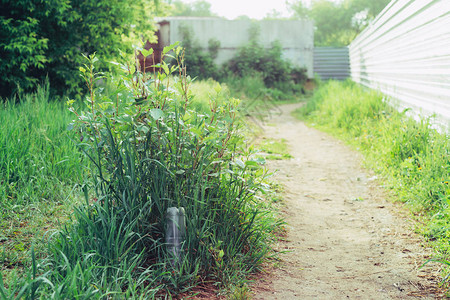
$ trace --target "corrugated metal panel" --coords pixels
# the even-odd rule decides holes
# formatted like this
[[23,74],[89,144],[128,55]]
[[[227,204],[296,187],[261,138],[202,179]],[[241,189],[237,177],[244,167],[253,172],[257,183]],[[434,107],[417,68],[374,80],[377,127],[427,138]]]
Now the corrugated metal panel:
[[344,80],[349,77],[350,73],[349,58],[349,52],[347,47],[314,47],[314,73],[320,76],[321,79],[326,80],[331,79]]
[[353,80],[368,87],[380,90],[385,94],[399,101],[400,108],[411,107],[415,112],[425,115],[436,114],[438,122],[450,129],[450,0],[394,0],[379,14],[372,24],[357,37],[349,46],[350,54],[351,76]]

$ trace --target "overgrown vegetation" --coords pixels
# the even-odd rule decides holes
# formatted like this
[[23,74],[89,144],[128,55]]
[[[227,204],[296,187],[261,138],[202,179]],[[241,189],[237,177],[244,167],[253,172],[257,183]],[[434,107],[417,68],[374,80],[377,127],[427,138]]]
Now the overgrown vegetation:
[[182,32],[183,40],[183,45],[186,49],[186,61],[187,71],[190,76],[200,79],[205,79],[212,78],[220,82],[227,84],[234,95],[243,95],[252,99],[264,97],[269,97],[275,100],[284,100],[292,98],[305,93],[303,85],[307,80],[306,69],[293,67],[291,63],[283,59],[282,54],[282,47],[279,42],[273,42],[271,49],[266,49],[259,41],[260,32],[257,24],[249,29],[249,43],[242,46],[234,57],[220,68],[213,63],[220,47],[220,41],[213,39],[209,40],[208,45],[208,51],[205,51],[199,44],[189,27],[183,25],[178,29]]
[[389,4],[390,0],[345,0],[341,1],[323,0],[311,0],[309,6],[305,6],[305,1],[300,0],[296,0],[288,3],[289,8],[293,13],[294,17],[299,18],[309,18],[314,20],[315,29],[314,36],[314,42],[315,46],[348,46],[359,33]]
[[[270,188],[265,182],[268,175],[261,165],[264,161],[245,148],[244,138],[239,131],[240,123],[236,99],[223,98],[221,86],[217,84],[208,104],[197,105],[189,88],[192,84],[186,75],[180,47],[175,50],[179,65],[170,67],[163,62],[160,73],[142,73],[134,69],[134,63],[121,66],[128,72],[115,82],[117,90],[105,94],[106,89],[95,89],[95,82],[100,78],[95,69],[96,57],[91,55],[88,63],[80,69],[91,91],[87,98],[84,113],[73,107],[77,119],[71,131],[81,143],[79,147],[90,160],[92,168],[91,180],[84,185],[85,202],[76,209],[72,220],[60,229],[48,234],[47,258],[38,260],[32,250],[31,268],[23,273],[8,272],[7,281],[0,284],[0,294],[7,299],[18,297],[30,298],[99,299],[107,297],[132,298],[149,298],[180,293],[201,282],[222,287],[232,284],[240,287],[249,272],[256,271],[265,257],[269,254],[271,235],[279,223],[268,205],[258,198]],[[187,231],[180,258],[176,259],[167,251],[165,241],[165,212],[170,206],[185,207]]]
[[211,38],[208,42],[208,52],[204,51],[194,36],[191,28],[185,25],[181,25],[178,29],[181,33],[183,39],[182,46],[186,49],[185,62],[188,69],[188,73],[192,78],[203,79],[219,79],[220,77],[219,70],[214,61],[217,55],[220,45],[220,41]]
[[307,119],[311,123],[325,130],[344,138],[360,149],[366,154],[369,165],[387,178],[390,187],[402,201],[408,203],[414,214],[425,224],[419,229],[437,249],[441,253],[447,256],[450,252],[450,210],[449,206],[450,198],[450,141],[448,133],[436,131],[431,124],[431,119],[422,119],[417,121],[407,115],[407,111],[399,112],[393,108],[384,100],[382,95],[375,92],[365,90],[351,82],[329,82],[319,88],[310,102],[302,110],[297,111],[297,115]]
[[5,0],[0,3],[0,54],[2,58],[0,62],[0,97],[8,97],[17,92],[24,91],[30,91],[45,80],[45,76],[49,78],[53,92],[80,94],[82,85],[76,70],[82,61],[82,53],[92,53],[96,51],[102,58],[104,62],[102,67],[108,69],[107,62],[116,59],[121,50],[129,49],[132,41],[139,40],[137,34],[149,36],[148,32],[154,26],[149,21],[155,13],[157,0],[139,0],[135,1],[123,0],[114,1],[104,0],[88,1],[74,0],[70,1],[62,0],[49,1],[27,0]]
[[52,202],[65,196],[65,184],[70,185],[81,180],[82,167],[80,165],[82,155],[71,140],[75,136],[66,132],[67,126],[72,118],[66,107],[57,101],[50,101],[48,84],[38,88],[35,94],[24,95],[17,99],[12,99],[0,105],[0,144],[4,146],[0,147],[0,176],[1,180],[0,191],[0,213],[5,214],[15,206],[23,207],[43,200]]
[[0,247],[0,259],[1,269],[18,267],[22,265],[31,244],[35,240],[35,236],[41,236],[47,230],[56,226],[60,218],[66,218],[70,203],[72,203],[76,183],[80,183],[87,174],[83,167],[87,163],[74,143],[70,140],[76,137],[66,131],[67,126],[73,117],[64,105],[58,101],[50,101],[48,84],[38,88],[34,94],[23,95],[18,98],[1,103],[0,108]]

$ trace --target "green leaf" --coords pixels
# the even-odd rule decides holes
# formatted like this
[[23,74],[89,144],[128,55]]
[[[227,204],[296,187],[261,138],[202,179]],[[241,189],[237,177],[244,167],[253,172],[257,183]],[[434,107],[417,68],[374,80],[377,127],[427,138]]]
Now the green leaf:
[[150,50],[144,49],[142,49],[141,52],[144,57],[147,57],[153,54],[154,51],[153,48],[148,49]]
[[164,116],[164,112],[160,109],[155,108],[155,109],[150,110],[150,114],[153,119],[156,120],[162,119]]
[[238,158],[235,162],[236,165],[243,169],[245,168],[245,165],[243,161],[239,159]]
[[150,128],[148,126],[144,125],[139,125],[138,127],[137,125],[137,130],[142,132],[145,133],[145,134],[149,132]]
[[257,167],[259,166],[257,162],[255,161],[254,161],[249,160],[245,162],[245,165],[248,166],[252,166]]
[[164,47],[162,54],[164,55],[172,50],[179,44],[179,41],[175,42],[174,44]]
[[266,160],[262,157],[257,157],[255,160],[257,163],[262,165],[266,163]]
[[214,88],[215,92],[218,94],[222,91],[222,87],[218,82]]

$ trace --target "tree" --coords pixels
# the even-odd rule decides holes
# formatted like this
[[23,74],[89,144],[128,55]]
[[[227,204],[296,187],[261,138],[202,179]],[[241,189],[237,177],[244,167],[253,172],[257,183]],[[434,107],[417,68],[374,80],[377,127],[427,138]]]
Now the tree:
[[344,46],[349,44],[389,2],[391,0],[346,0],[337,3],[330,0],[313,0],[309,8],[300,0],[295,1],[288,3],[290,10],[294,13],[294,17],[301,18],[310,18],[314,21],[315,27],[315,34],[314,38],[316,46]]
[[170,14],[172,16],[184,16],[207,17],[215,17],[218,16],[211,11],[211,5],[209,2],[202,0],[198,0],[190,4],[185,3],[179,0],[177,0],[172,3],[172,10]]
[[82,54],[90,54],[95,52],[105,61],[109,61],[130,45],[124,42],[126,37],[130,37],[135,31],[144,34],[152,28],[151,17],[155,11],[155,0],[0,0],[0,54],[2,58],[0,62],[0,97],[7,97],[18,90],[28,90],[48,76],[52,87],[61,93],[68,92],[79,92],[82,85],[77,70],[82,61]]
[[372,20],[383,10],[390,1],[391,0],[379,0],[375,1],[361,0],[345,0],[344,6],[349,8],[353,15],[352,23],[354,27],[359,28],[359,31],[362,31],[369,23]]

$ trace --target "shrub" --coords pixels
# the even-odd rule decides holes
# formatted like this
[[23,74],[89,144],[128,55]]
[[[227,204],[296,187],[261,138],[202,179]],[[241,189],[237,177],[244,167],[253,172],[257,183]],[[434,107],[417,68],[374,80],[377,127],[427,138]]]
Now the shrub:
[[[76,70],[82,61],[81,53],[91,53],[96,49],[106,62],[115,59],[118,55],[127,45],[124,38],[132,35],[133,26],[141,32],[146,32],[151,26],[148,22],[155,6],[149,5],[147,0],[131,1],[127,0],[111,1],[106,0],[96,1],[67,1],[63,0],[47,1],[28,0],[14,1],[1,1],[0,8],[0,55],[2,59],[0,63],[0,97],[7,97],[18,91],[29,91],[48,76],[51,83],[52,88],[62,94],[67,92],[80,93],[82,85]],[[108,68],[105,63],[103,67]]]
[[202,79],[207,79],[211,78],[216,79],[219,77],[219,72],[217,67],[214,62],[215,57],[216,58],[218,49],[220,48],[220,41],[211,38],[208,42],[208,50],[206,53],[194,38],[191,28],[185,25],[180,25],[179,30],[181,33],[183,39],[182,44],[186,50],[184,59],[187,69],[188,74],[193,78]]
[[227,65],[228,72],[235,76],[240,77],[252,76],[256,74],[261,74],[264,83],[267,88],[278,89],[287,92],[297,92],[302,91],[301,86],[306,80],[306,70],[301,68],[293,68],[289,62],[285,61],[282,57],[282,46],[277,40],[273,43],[271,48],[267,50],[259,43],[259,27],[252,27],[249,32],[250,42],[239,49],[237,54]]
[[[238,93],[246,90],[246,87],[239,82],[243,80],[247,81],[249,77],[262,78],[264,94],[273,94],[275,99],[291,97],[293,93],[304,93],[303,86],[307,79],[306,73],[306,69],[292,67],[290,63],[283,59],[282,54],[282,45],[277,41],[273,43],[270,49],[264,48],[259,42],[259,27],[252,27],[249,33],[250,39],[249,43],[241,47],[235,57],[225,64],[220,69],[215,65],[214,60],[220,47],[220,41],[214,39],[208,40],[208,52],[204,51],[194,39],[192,29],[185,25],[181,25],[179,29],[183,37],[183,45],[186,49],[186,55],[185,60],[187,68],[187,73],[191,76],[200,79],[205,79],[212,78],[230,84],[230,87]],[[255,94],[249,88],[246,92],[249,94]]]
[[[170,293],[182,292],[200,280],[208,280],[222,285],[244,280],[243,276],[257,269],[269,250],[270,234],[279,224],[259,201],[256,193],[268,189],[264,182],[266,171],[260,167],[261,159],[255,158],[243,148],[244,140],[240,134],[236,98],[219,104],[220,96],[211,97],[209,113],[200,113],[191,109],[193,97],[189,90],[190,83],[182,60],[178,60],[180,65],[170,67],[163,61],[160,73],[147,74],[134,70],[135,63],[121,66],[127,71],[116,94],[107,96],[91,89],[86,104],[87,110],[81,113],[72,108],[77,115],[74,129],[83,141],[79,146],[90,159],[95,171],[90,190],[85,189],[86,203],[75,211],[75,221],[52,235],[49,247],[50,257],[39,265],[37,273],[33,270],[19,283],[12,283],[13,287],[23,286],[24,293],[43,297],[49,293],[64,292],[62,298],[85,297],[101,297],[118,294],[124,297],[135,294],[153,297],[163,288]],[[181,257],[175,263],[164,242],[167,207],[185,207],[187,230]],[[90,56],[90,63],[82,67],[83,76],[91,88],[98,78],[94,69],[95,56]],[[182,59],[181,48],[175,48],[175,58]],[[41,274],[43,284],[36,285],[36,274]],[[164,48],[163,55],[167,54],[173,47]],[[13,294],[19,291],[13,288],[5,293]],[[217,85],[215,92],[219,96],[221,88]]]

